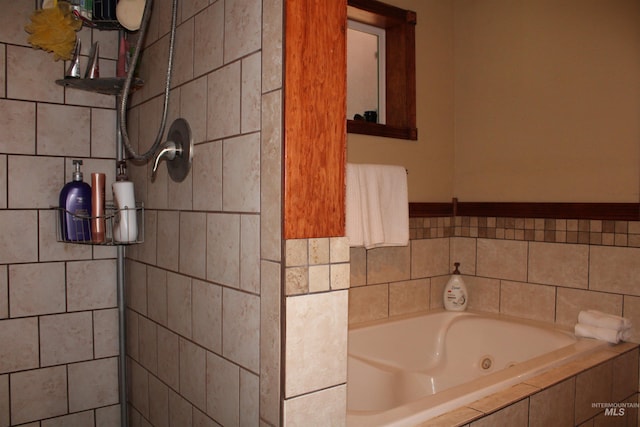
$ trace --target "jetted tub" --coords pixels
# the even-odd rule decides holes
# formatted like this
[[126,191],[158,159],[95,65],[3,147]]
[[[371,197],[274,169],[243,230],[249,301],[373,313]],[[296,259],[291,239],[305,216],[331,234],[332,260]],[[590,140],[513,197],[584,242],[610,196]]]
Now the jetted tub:
[[399,426],[412,426],[515,384],[575,358],[607,345],[604,341],[578,339],[570,332],[545,324],[505,316],[471,312],[436,311],[424,315],[375,322],[351,328],[349,332],[347,391],[347,427]]

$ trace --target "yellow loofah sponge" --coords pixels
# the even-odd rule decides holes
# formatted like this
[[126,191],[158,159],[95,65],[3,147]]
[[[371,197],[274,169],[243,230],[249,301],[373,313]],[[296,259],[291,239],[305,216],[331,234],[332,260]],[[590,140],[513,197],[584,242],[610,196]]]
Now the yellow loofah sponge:
[[31,23],[26,25],[25,30],[30,34],[28,41],[33,47],[54,53],[54,59],[57,61],[61,59],[66,60],[71,59],[76,40],[76,32],[81,29],[82,23],[80,19],[76,18],[73,14],[69,3],[61,1],[53,7],[36,10],[31,17]]

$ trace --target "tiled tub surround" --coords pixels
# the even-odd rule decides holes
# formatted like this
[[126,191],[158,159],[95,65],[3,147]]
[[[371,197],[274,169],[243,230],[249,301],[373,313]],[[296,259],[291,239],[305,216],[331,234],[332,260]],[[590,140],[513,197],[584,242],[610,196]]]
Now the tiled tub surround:
[[[524,427],[601,426],[610,425],[634,427],[638,425],[638,344],[622,343],[602,350],[548,371],[523,382],[423,423],[418,427],[486,427],[495,426]],[[617,415],[605,414],[604,405],[620,404]]]
[[[59,193],[64,183],[71,180],[71,159],[82,159],[85,182],[93,171],[107,173],[107,187],[115,180],[115,97],[65,88],[54,83],[65,75],[64,61],[55,62],[51,54],[29,47],[24,27],[34,9],[34,1],[4,1],[0,21],[0,204],[0,351],[0,426],[121,426],[118,390],[118,316],[116,290],[116,251],[111,247],[65,244],[56,242],[54,214],[50,206],[57,205]],[[85,28],[79,33],[83,48],[81,59],[83,68],[93,40],[100,42],[100,72],[107,76],[115,74],[115,59],[117,55],[117,33],[93,31]]]
[[[398,315],[418,312],[442,307],[442,292],[455,260],[461,262],[461,271],[469,292],[469,309],[505,314],[572,327],[581,309],[594,309],[630,318],[634,325],[640,325],[640,265],[637,261],[640,257],[640,221],[588,221],[510,218],[442,217],[438,218],[411,218],[411,241],[407,247],[378,248],[366,251],[362,248],[351,248],[351,263],[349,305],[349,323],[353,324]],[[640,332],[634,326],[631,341],[640,342]],[[586,376],[575,375],[574,382]],[[637,380],[633,392],[639,390]]]

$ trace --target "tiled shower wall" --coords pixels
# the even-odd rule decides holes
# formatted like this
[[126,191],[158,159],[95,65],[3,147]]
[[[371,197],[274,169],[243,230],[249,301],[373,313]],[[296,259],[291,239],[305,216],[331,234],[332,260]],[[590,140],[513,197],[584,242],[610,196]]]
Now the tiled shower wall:
[[[180,1],[173,80],[167,127],[179,116],[188,120],[195,145],[192,170],[181,184],[170,180],[164,161],[153,179],[150,164],[130,167],[138,199],[145,202],[145,243],[127,250],[127,349],[130,380],[131,426],[233,426],[280,425],[280,415],[281,197],[281,80],[282,2],[278,0],[231,0],[203,1]],[[140,70],[145,86],[133,96],[129,118],[132,142],[146,150],[155,136],[160,118],[171,8],[169,1],[156,2]]]
[[[635,325],[640,325],[640,263],[640,221],[617,221],[507,218],[495,217],[446,217],[442,218],[411,218],[411,241],[408,247],[374,249],[366,251],[362,248],[351,248],[351,278],[349,322],[354,323],[442,307],[442,292],[455,261],[461,263],[460,269],[469,291],[469,308],[573,326],[581,309],[595,309],[630,318]],[[630,341],[640,342],[640,333],[635,327]]]
[[[0,426],[26,425],[33,426],[119,426],[118,385],[118,330],[115,249],[107,247],[64,244],[56,241],[55,218],[50,206],[56,206],[62,185],[71,180],[71,159],[82,159],[85,181],[90,179],[90,172],[106,172],[108,189],[115,176],[115,97],[62,88],[54,82],[64,77],[65,65],[62,61],[54,62],[52,54],[30,48],[24,27],[34,9],[34,1],[4,1],[0,21],[0,173],[0,346]],[[100,43],[100,71],[105,76],[114,75],[117,40],[115,33],[83,30],[79,33],[85,56],[94,40]],[[86,63],[86,55],[82,60],[83,70]]]

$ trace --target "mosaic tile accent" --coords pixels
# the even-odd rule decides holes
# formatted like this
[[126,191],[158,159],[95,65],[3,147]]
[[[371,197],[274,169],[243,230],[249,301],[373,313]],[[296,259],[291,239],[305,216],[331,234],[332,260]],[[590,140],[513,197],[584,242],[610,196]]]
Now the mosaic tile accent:
[[411,240],[447,237],[475,237],[480,238],[561,243],[582,244],[627,247],[640,247],[640,221],[588,220],[566,219],[492,217],[479,217],[458,216],[458,217],[410,218],[410,236]]

